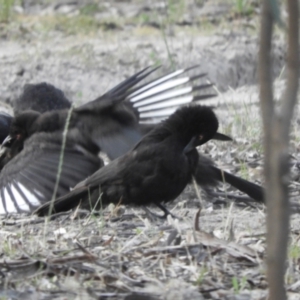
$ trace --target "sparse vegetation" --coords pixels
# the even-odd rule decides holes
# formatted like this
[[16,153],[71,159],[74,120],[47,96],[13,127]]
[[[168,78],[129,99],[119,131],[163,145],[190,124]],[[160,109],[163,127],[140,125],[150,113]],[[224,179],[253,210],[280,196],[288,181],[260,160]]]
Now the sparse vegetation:
[[238,278],[234,276],[232,279],[232,283],[233,287],[235,293],[238,294],[245,288],[247,281],[248,280],[244,277],[243,277],[239,280]]
[[235,9],[236,13],[240,15],[240,16],[244,16],[251,15],[253,12],[252,1],[250,0],[235,0]]
[[293,244],[295,245],[290,245],[289,250],[289,252],[288,257],[296,262],[298,262],[298,261],[300,257],[300,246],[296,244],[297,245]]
[[166,19],[168,23],[175,23],[181,21],[182,17],[186,11],[186,1],[184,0],[167,0],[166,5],[167,3],[167,15],[168,13],[167,19]]
[[15,0],[0,0],[0,23],[2,22],[6,23],[10,21],[11,19],[13,6],[15,2]]
[[101,12],[102,11],[101,7],[99,3],[94,2],[92,3],[88,3],[81,8],[80,9],[79,11],[81,15],[85,15],[94,16],[97,12]]

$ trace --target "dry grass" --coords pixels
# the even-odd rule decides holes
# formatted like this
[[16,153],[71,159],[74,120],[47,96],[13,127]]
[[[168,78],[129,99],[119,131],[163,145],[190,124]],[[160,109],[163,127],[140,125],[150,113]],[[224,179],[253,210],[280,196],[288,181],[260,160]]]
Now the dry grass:
[[[235,209],[230,209],[229,213],[211,212],[209,218],[200,216],[200,231],[197,217],[194,226],[192,219],[198,213],[193,207],[175,209],[183,219],[163,221],[157,220],[150,221],[141,211],[134,209],[120,209],[118,217],[105,210],[101,218],[85,216],[83,212],[67,213],[58,216],[45,227],[44,219],[19,217],[4,220],[5,230],[1,230],[1,234],[5,241],[1,247],[5,258],[1,263],[2,279],[6,290],[15,290],[37,294],[39,300],[46,295],[69,297],[76,295],[82,300],[112,294],[118,300],[133,293],[150,295],[159,299],[167,299],[176,290],[177,299],[185,299],[187,292],[196,295],[224,295],[244,292],[254,284],[258,287],[265,286],[262,266],[263,237],[261,235],[251,236],[249,232],[239,233],[238,244],[232,241],[237,239],[234,235],[235,231],[232,227]],[[227,236],[230,231],[231,242],[217,238],[205,231],[213,228],[209,219],[214,219],[217,224],[220,218],[224,223],[214,228],[218,236]],[[235,277],[238,283],[234,283]]]

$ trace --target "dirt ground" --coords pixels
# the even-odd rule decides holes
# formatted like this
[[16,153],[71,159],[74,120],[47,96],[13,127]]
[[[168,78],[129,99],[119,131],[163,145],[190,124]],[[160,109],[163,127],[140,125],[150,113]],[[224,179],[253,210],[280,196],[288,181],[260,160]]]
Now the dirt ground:
[[[150,65],[161,63],[161,74],[176,69],[200,64],[194,73],[204,71],[215,85],[218,96],[206,103],[215,106],[220,120],[221,131],[234,137],[233,143],[210,142],[199,150],[214,159],[219,166],[254,182],[262,183],[262,149],[261,126],[258,103],[257,62],[259,19],[259,5],[254,1],[241,7],[234,1],[199,0],[163,1],[122,0],[116,1],[49,1],[23,0],[22,5],[14,4],[6,22],[0,23],[0,100],[1,110],[11,112],[11,105],[26,83],[50,82],[61,89],[77,104],[92,100],[128,76]],[[195,186],[189,186],[180,198],[167,206],[179,219],[153,220],[141,210],[133,207],[108,208],[96,217],[81,211],[65,213],[54,217],[50,220],[33,216],[10,216],[1,218],[0,233],[0,299],[228,299],[265,299],[267,289],[264,260],[265,240],[265,207],[255,203],[234,203],[227,199],[208,197],[202,192],[202,211],[197,214],[200,203]],[[300,248],[299,241],[300,227],[297,214],[293,214],[286,281],[290,299],[300,299],[300,284],[299,268]],[[275,97],[280,99],[284,84],[285,39],[282,32],[278,31],[274,40],[274,61]],[[291,162],[293,166],[291,190],[297,202],[299,180],[298,163],[299,133],[297,128],[299,111],[292,131]],[[228,188],[229,193],[238,193]],[[226,187],[220,186],[222,192]]]

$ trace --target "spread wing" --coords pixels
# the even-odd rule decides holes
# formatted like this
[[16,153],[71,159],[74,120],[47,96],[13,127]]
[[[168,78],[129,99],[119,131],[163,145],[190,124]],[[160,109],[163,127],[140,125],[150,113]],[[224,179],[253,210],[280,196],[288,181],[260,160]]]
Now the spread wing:
[[[93,141],[108,155],[110,159],[115,159],[128,152],[135,144],[139,142],[144,134],[152,129],[155,125],[175,112],[180,106],[188,104],[194,101],[208,99],[216,95],[205,91],[213,85],[209,83],[197,83],[197,79],[204,78],[206,74],[199,74],[195,76],[188,75],[188,72],[195,67],[178,70],[169,74],[157,78],[141,85],[139,84],[159,68],[147,68],[130,77],[100,97],[79,107],[74,111],[85,114],[91,113],[96,113],[98,122],[94,124],[91,134]],[[200,90],[205,92],[201,94],[197,94]]]
[[[74,143],[67,142],[66,146],[62,153],[61,140],[52,134],[43,134],[36,134],[25,143],[24,148],[21,153],[9,162],[2,170],[0,176],[0,214],[31,212],[42,204],[48,201],[54,196],[59,197],[69,192],[71,188],[97,170],[101,165],[100,159],[96,156],[92,155],[79,146]],[[59,170],[61,166],[61,171],[59,176]]]

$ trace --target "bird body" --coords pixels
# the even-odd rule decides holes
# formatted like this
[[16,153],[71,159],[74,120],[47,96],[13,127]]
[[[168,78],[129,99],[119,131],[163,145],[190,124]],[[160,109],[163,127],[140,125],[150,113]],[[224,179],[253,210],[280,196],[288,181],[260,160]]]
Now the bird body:
[[211,108],[199,106],[190,106],[179,109],[165,121],[158,125],[137,144],[131,151],[102,168],[80,183],[69,193],[53,202],[45,205],[38,212],[47,213],[52,206],[55,211],[67,210],[81,203],[83,207],[92,208],[98,203],[102,206],[111,203],[116,203],[139,205],[148,205],[152,203],[156,204],[173,200],[179,195],[191,180],[197,166],[198,158],[198,153],[195,147],[208,141],[213,137],[218,127],[218,121]]
[[[137,149],[114,161],[75,187],[75,189],[84,186],[91,190],[99,187],[103,193],[102,198],[102,204],[115,203],[121,202],[125,204],[145,205],[156,202],[167,202],[174,199],[182,192],[186,185],[191,179],[192,173],[197,161],[197,156],[194,151],[192,154],[184,154],[184,147],[174,139],[170,139],[161,143],[161,145],[154,144],[140,145]],[[95,198],[100,197],[96,189]],[[82,201],[88,203],[87,198]]]

